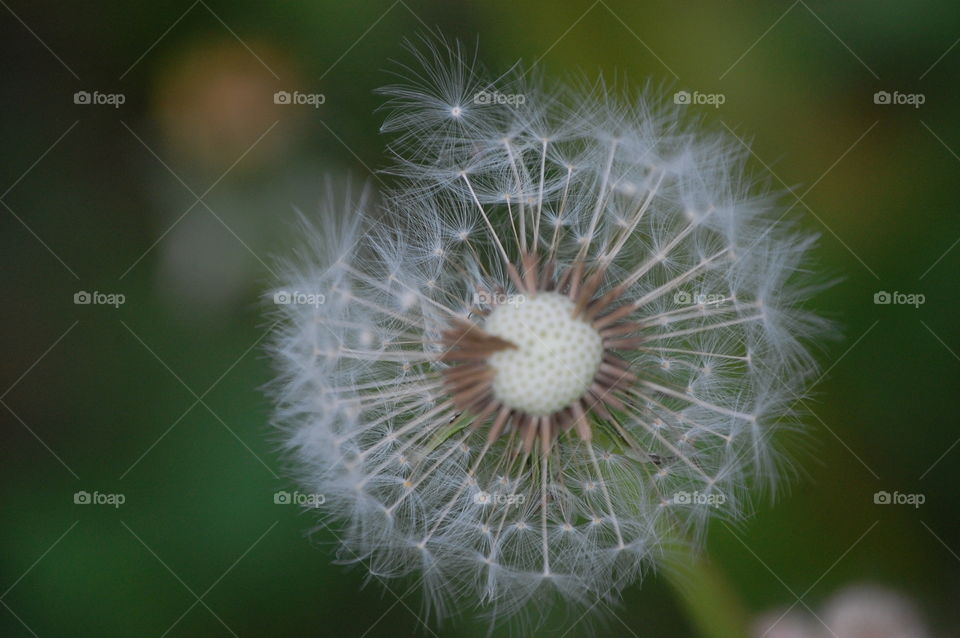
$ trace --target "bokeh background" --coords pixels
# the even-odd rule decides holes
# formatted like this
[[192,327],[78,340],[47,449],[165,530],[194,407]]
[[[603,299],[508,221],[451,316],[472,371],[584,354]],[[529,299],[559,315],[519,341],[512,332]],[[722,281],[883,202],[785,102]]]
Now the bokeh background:
[[[722,106],[690,104],[691,114],[752,141],[755,170],[781,189],[793,216],[823,237],[816,253],[822,273],[842,280],[809,304],[840,323],[843,338],[822,345],[825,375],[802,405],[809,428],[792,488],[740,526],[713,528],[708,548],[716,570],[752,618],[793,609],[768,637],[807,623],[822,636],[837,615],[870,608],[868,603],[838,612],[838,592],[863,584],[885,587],[908,599],[931,637],[960,636],[960,527],[956,504],[960,473],[960,325],[958,185],[960,181],[960,7],[951,2],[748,2],[603,0],[284,2],[223,1],[60,3],[2,0],[0,8],[0,155],[0,337],[4,343],[0,367],[0,636],[481,636],[487,627],[462,621],[424,628],[418,592],[403,584],[365,583],[365,570],[332,564],[334,535],[324,529],[307,538],[315,519],[274,501],[275,491],[293,488],[270,440],[269,405],[258,388],[269,379],[260,296],[273,283],[274,258],[288,250],[295,208],[311,213],[329,188],[347,179],[376,184],[385,161],[374,89],[390,81],[390,59],[403,58],[402,41],[432,28],[479,45],[481,58],[494,70],[520,59],[543,66],[547,75],[604,72],[638,84],[649,78],[678,90],[724,95]],[[698,636],[670,584],[656,575],[628,590],[603,633],[643,636]],[[925,295],[922,306],[873,303],[879,291]],[[321,104],[274,104],[276,90],[323,96]],[[923,505],[877,504],[877,491],[923,496]],[[877,104],[879,90],[917,103]],[[100,293],[99,303],[75,304],[80,292]],[[564,629],[576,637],[588,627],[573,618]],[[78,491],[112,503],[75,503]]]

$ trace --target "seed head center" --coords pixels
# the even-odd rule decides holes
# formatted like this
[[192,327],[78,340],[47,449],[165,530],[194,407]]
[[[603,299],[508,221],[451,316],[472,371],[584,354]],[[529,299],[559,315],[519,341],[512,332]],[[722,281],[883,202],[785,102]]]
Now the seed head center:
[[592,325],[572,316],[575,306],[567,296],[553,292],[540,292],[535,295],[517,299],[496,307],[486,320],[483,328],[487,333],[511,341],[517,348],[501,350],[489,356],[488,363],[494,370],[493,391],[498,400],[509,407],[537,416],[547,416],[568,407],[582,396],[592,383],[602,360],[604,350],[601,336]]

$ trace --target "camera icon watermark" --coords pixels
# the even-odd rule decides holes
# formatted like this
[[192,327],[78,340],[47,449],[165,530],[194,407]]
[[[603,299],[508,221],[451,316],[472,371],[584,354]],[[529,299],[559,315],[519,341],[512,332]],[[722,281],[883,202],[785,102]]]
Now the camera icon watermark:
[[79,291],[73,294],[73,303],[76,305],[109,305],[117,308],[125,303],[125,295],[121,293],[104,293],[97,291],[90,292],[86,291]]
[[911,305],[917,308],[925,303],[925,296],[921,293],[903,293],[896,290],[892,293],[885,291],[877,291],[873,297],[873,303],[877,305]]
[[481,91],[475,94],[473,102],[478,105],[504,105],[516,107],[526,103],[526,94],[505,94],[495,90],[493,91]]
[[889,92],[881,90],[874,93],[873,100],[874,104],[881,105],[909,105],[918,108],[926,102],[925,94],[919,93],[902,93],[898,91]]
[[127,101],[124,93],[102,93],[98,91],[91,92],[82,90],[74,93],[73,98],[73,103],[77,105],[103,105],[112,106],[118,108]]
[[125,495],[121,493],[102,493],[95,491],[91,493],[86,491],[81,490],[73,493],[73,503],[79,505],[109,505],[118,508],[125,503],[126,499]]
[[676,292],[673,298],[675,304],[683,306],[688,305],[696,305],[700,306],[713,305],[717,305],[726,301],[726,297],[721,294],[693,293],[681,290]]
[[281,90],[274,93],[273,100],[274,104],[283,105],[308,105],[316,108],[325,103],[326,99],[325,94],[319,93],[303,93],[299,91],[290,92]]
[[676,105],[706,105],[718,108],[727,101],[724,93],[702,93],[698,91],[689,92],[683,90],[676,92],[673,96],[673,100]]
[[495,505],[508,506],[516,506],[521,505],[525,502],[526,498],[525,494],[513,493],[507,493],[480,491],[476,491],[473,496],[473,500],[474,504],[482,506]]
[[703,493],[699,491],[687,492],[689,491],[677,491],[672,498],[672,503],[679,505],[703,505],[715,507],[719,507],[726,502],[726,496],[721,493]]
[[273,498],[274,504],[281,505],[297,505],[303,507],[310,507],[314,508],[319,507],[326,502],[325,495],[317,493],[302,493],[298,491],[290,492],[281,490],[274,493]]
[[508,305],[519,305],[527,301],[527,297],[522,294],[518,294],[498,292],[493,292],[483,290],[473,293],[473,305],[487,305],[491,306]]
[[881,505],[910,505],[917,509],[925,503],[926,499],[925,495],[920,493],[902,493],[895,491],[891,493],[886,491],[879,491],[873,494],[874,504]]
[[327,297],[322,293],[313,293],[297,291],[288,291],[282,290],[274,293],[273,298],[273,302],[278,305],[310,305],[317,307],[325,303]]

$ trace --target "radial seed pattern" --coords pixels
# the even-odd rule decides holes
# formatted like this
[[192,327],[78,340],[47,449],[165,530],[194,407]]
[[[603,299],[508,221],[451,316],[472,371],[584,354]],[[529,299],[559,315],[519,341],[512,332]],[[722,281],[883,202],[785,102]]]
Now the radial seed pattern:
[[769,485],[781,474],[771,437],[790,421],[788,407],[814,369],[801,341],[819,332],[820,322],[795,308],[808,292],[794,282],[811,239],[797,234],[743,176],[743,157],[734,141],[683,129],[674,106],[656,107],[654,92],[622,103],[607,88],[547,90],[520,80],[496,87],[500,93],[526,95],[522,107],[474,100],[478,92],[492,90],[454,47],[438,59],[424,53],[410,83],[389,88],[391,114],[384,128],[394,134],[399,186],[377,213],[365,199],[324,211],[309,255],[289,266],[287,289],[324,292],[323,306],[282,305],[283,323],[273,346],[281,375],[275,387],[280,425],[305,489],[326,495],[325,513],[342,524],[343,558],[362,561],[377,577],[417,575],[440,616],[463,601],[497,617],[558,595],[587,605],[613,596],[679,542],[695,542],[710,516],[739,517],[749,485]]

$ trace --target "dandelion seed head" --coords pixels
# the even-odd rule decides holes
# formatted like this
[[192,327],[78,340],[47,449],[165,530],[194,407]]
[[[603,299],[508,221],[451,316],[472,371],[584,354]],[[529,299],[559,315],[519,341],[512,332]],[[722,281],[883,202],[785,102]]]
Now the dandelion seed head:
[[[345,556],[361,562],[381,578],[417,575],[437,616],[466,605],[495,620],[563,601],[576,606],[615,595],[678,545],[698,545],[711,517],[735,520],[749,510],[748,487],[773,488],[785,470],[773,436],[796,423],[790,407],[817,369],[806,345],[828,326],[799,306],[816,288],[804,281],[812,238],[795,228],[745,169],[746,152],[739,142],[685,125],[678,107],[651,88],[626,98],[601,82],[588,88],[552,87],[521,72],[492,82],[462,46],[434,44],[415,50],[407,81],[385,88],[395,189],[377,201],[368,189],[328,201],[318,217],[303,221],[307,246],[285,265],[284,289],[323,293],[323,304],[280,303],[274,339],[276,422],[302,485],[326,496],[321,512],[337,525]],[[495,89],[498,96],[524,96],[523,103],[476,98]]]

